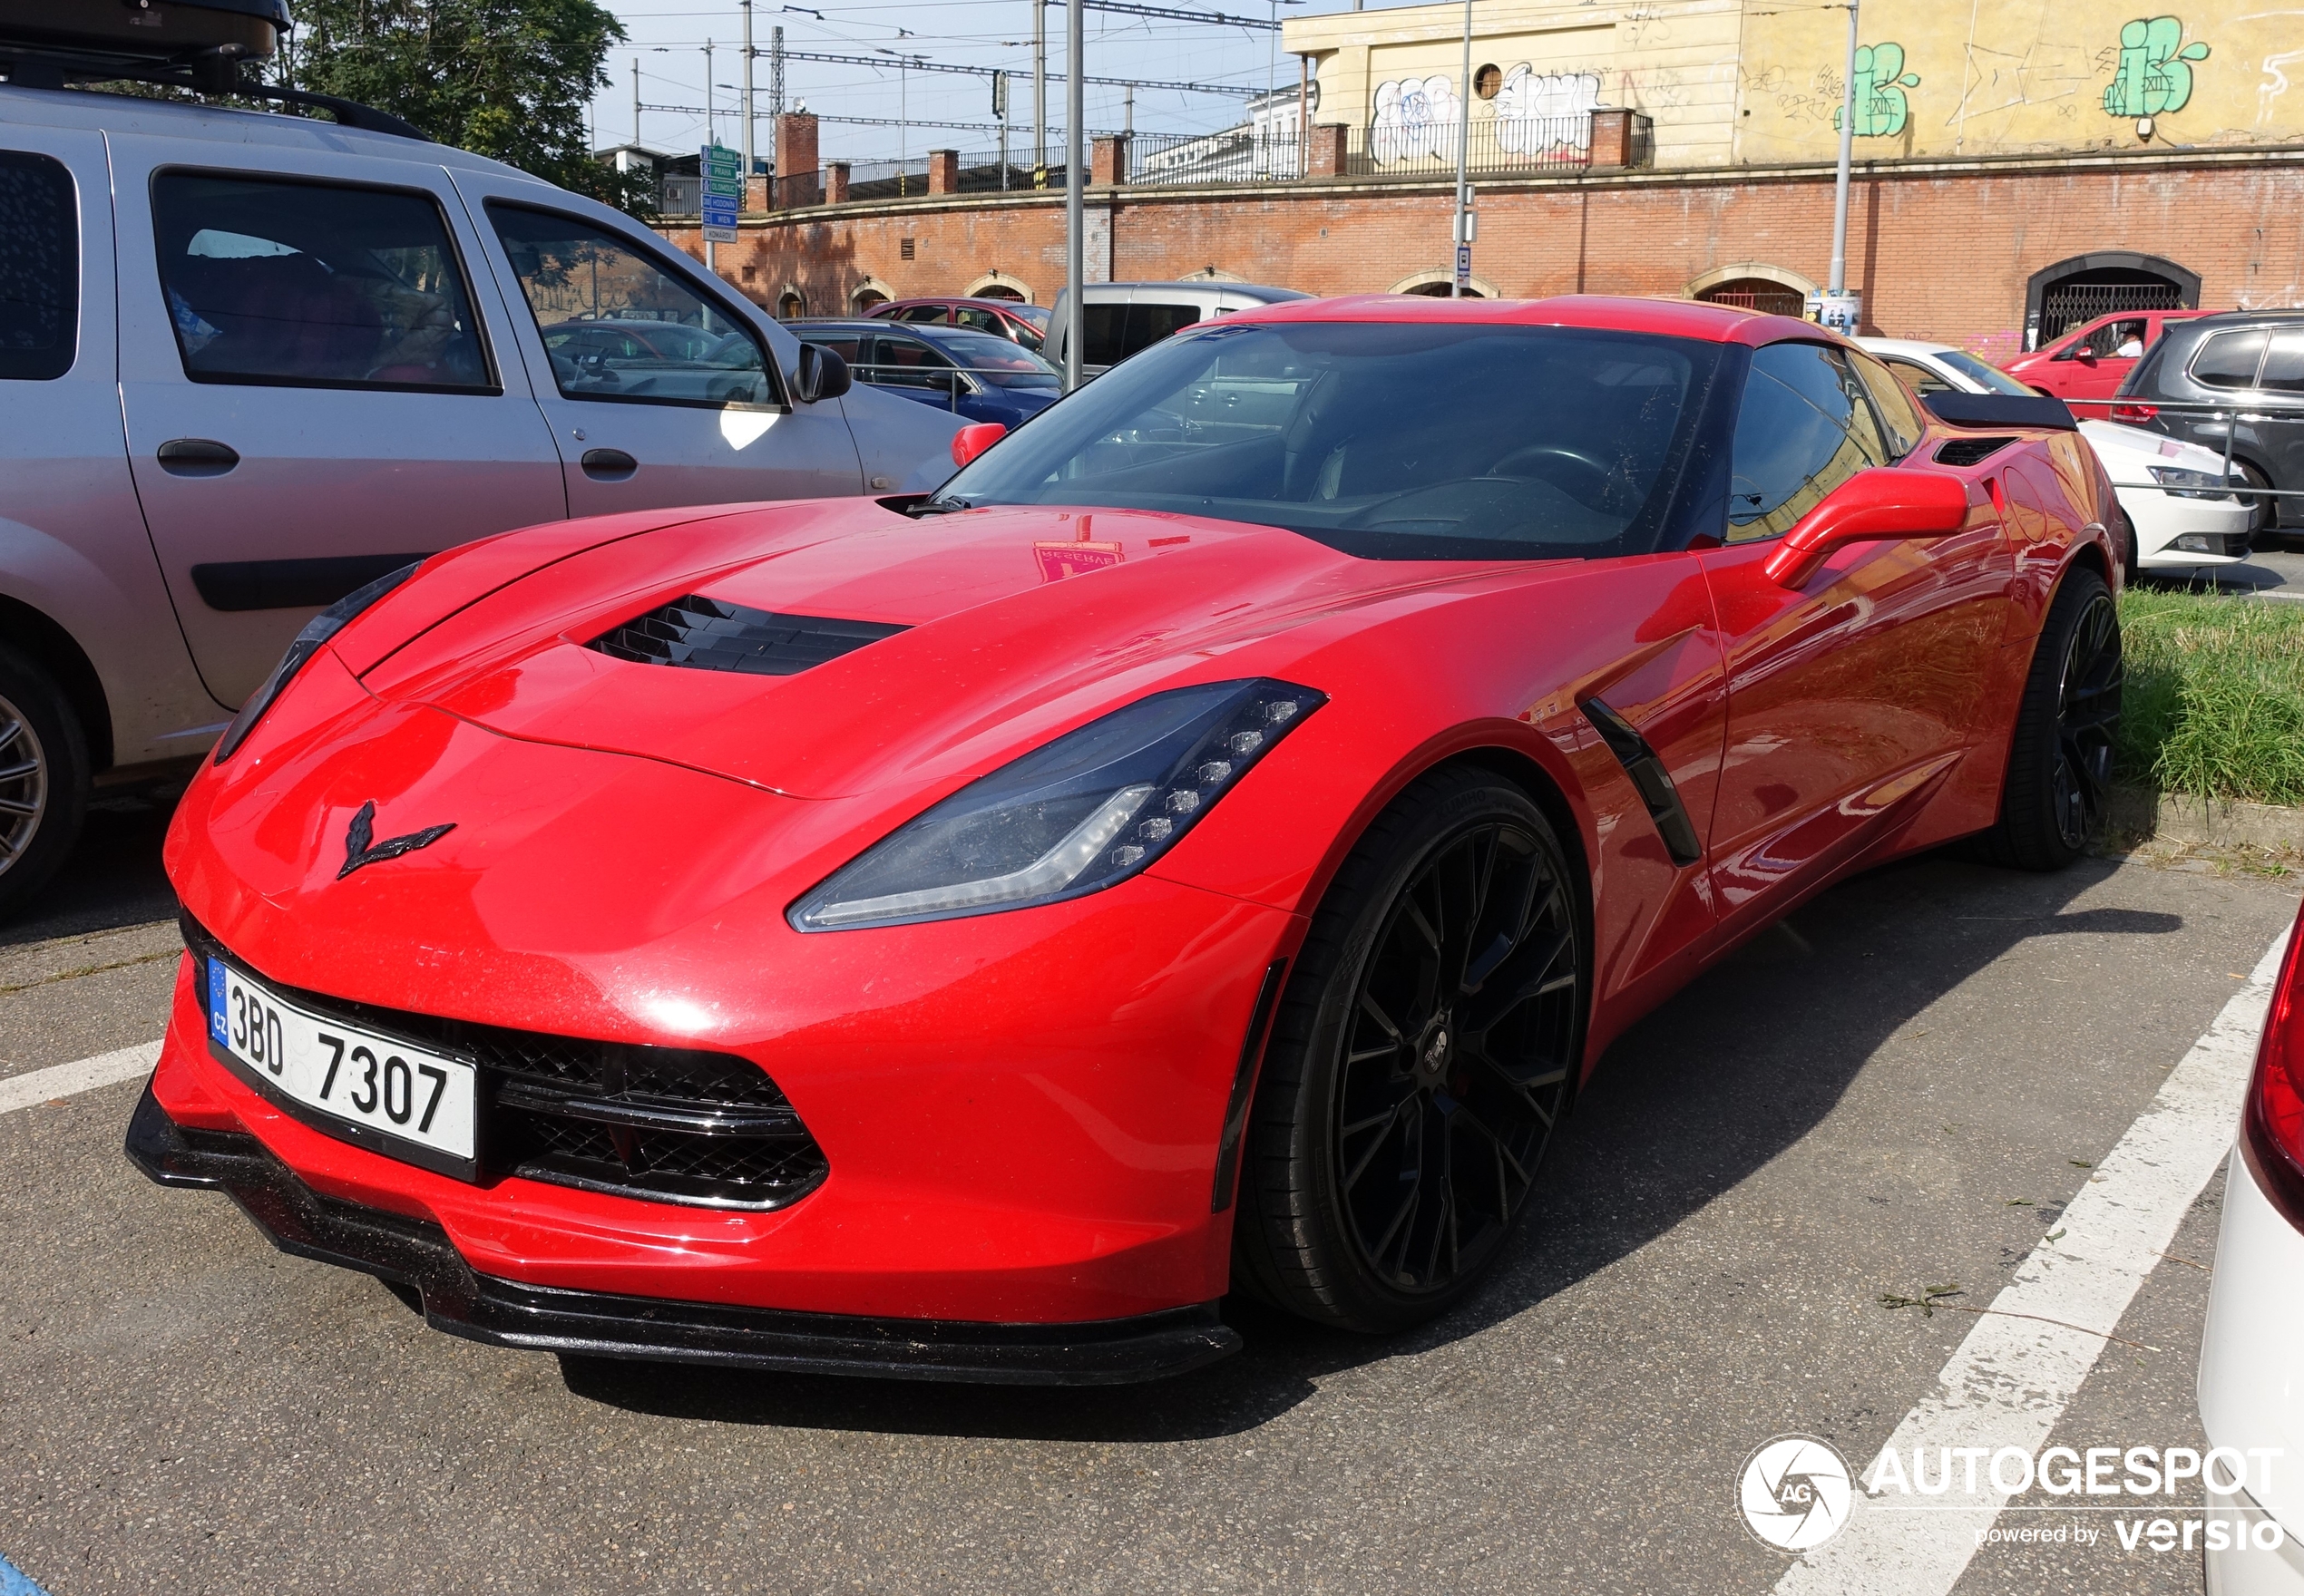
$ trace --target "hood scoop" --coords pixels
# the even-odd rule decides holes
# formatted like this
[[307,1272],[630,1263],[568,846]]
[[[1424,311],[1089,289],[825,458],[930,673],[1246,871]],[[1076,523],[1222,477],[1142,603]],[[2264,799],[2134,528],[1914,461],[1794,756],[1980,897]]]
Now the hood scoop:
[[904,626],[772,612],[690,594],[620,624],[587,645],[591,649],[626,661],[774,676],[793,676],[907,629]]

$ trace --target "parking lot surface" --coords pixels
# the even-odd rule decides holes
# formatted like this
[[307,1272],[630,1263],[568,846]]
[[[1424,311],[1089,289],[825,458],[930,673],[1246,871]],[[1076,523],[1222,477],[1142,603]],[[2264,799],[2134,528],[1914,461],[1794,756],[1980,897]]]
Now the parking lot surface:
[[[1879,1298],[1957,1284],[1960,1304],[1988,1304],[2295,915],[2294,882],[2090,860],[2062,876],[2019,875],[1938,855],[1847,882],[1723,962],[1613,1048],[1556,1146],[1515,1259],[1469,1307],[1416,1335],[1381,1343],[1318,1332],[1240,1307],[1246,1352],[1201,1374],[1147,1388],[1050,1392],[708,1373],[503,1352],[436,1334],[373,1280],[275,1253],[222,1196],[154,1188],[120,1153],[133,1081],[0,1114],[0,1213],[11,1255],[0,1277],[0,1386],[10,1464],[0,1474],[0,1552],[52,1593],[885,1591],[1768,1591],[1790,1564],[1743,1530],[1734,1478],[1755,1445],[1788,1431],[1825,1436],[1859,1465],[1879,1447],[1979,1319],[1881,1307]],[[128,804],[96,816],[82,852],[35,917],[0,929],[0,1079],[157,1037],[178,946],[156,861],[161,810]],[[2051,1437],[2073,1445],[2201,1445],[2191,1393],[2222,1176],[2196,1202]],[[1967,1565],[1957,1591],[2197,1591],[2198,1553],[2123,1552],[2108,1533],[2094,1547],[1988,1547]]]

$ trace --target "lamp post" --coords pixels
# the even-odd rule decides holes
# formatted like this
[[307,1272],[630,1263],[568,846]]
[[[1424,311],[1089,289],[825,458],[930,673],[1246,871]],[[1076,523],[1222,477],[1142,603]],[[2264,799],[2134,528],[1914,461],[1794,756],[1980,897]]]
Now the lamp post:
[[1853,336],[1861,321],[1860,298],[1846,288],[1847,237],[1853,131],[1853,83],[1859,32],[1859,0],[1847,0],[1848,29],[1835,190],[1832,239],[1827,289],[1821,297],[1818,318],[1821,324]]
[[907,84],[909,59],[897,51],[884,47],[874,47],[875,53],[892,56],[898,65],[900,77],[899,154],[897,164],[898,170],[899,198],[907,195],[907,175],[904,169],[908,142]]
[[1462,74],[1459,83],[1460,120],[1455,201],[1451,234],[1454,254],[1450,297],[1462,297],[1469,287],[1470,248],[1476,225],[1472,217],[1469,180],[1469,136],[1470,114],[1473,19],[1471,0],[1465,0],[1463,26]]
[[1067,90],[1066,160],[1066,264],[1067,307],[1065,391],[1076,391],[1080,384],[1084,331],[1084,151],[1081,144],[1084,118],[1084,16],[1086,6],[1076,2],[1066,5]]
[[743,67],[741,77],[742,117],[741,159],[744,198],[748,199],[749,181],[754,170],[755,147],[753,66],[755,54],[752,29],[752,0],[740,0],[743,33],[742,44]]

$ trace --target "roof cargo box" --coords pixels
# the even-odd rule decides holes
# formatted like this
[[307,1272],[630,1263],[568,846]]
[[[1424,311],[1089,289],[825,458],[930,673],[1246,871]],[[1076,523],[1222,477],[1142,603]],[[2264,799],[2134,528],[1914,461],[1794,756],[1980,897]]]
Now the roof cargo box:
[[242,60],[264,59],[275,54],[280,35],[291,25],[286,0],[0,0],[0,55],[20,52],[158,63],[176,63],[220,54]]

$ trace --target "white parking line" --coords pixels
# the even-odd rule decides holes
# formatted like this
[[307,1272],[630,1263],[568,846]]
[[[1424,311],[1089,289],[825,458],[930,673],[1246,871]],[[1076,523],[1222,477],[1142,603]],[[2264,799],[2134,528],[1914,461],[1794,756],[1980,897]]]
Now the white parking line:
[[75,1061],[0,1079],[0,1114],[151,1073],[156,1064],[162,1044],[156,1040]]
[[[2040,1449],[2088,1374],[2187,1211],[2231,1147],[2243,1094],[2288,934],[2284,931],[2062,1215],[2056,1241],[2039,1242],[1994,1302],[1939,1374],[1938,1391],[1909,1411],[1886,1445],[1909,1457],[1914,1446]],[[1878,1457],[1862,1465],[1850,1522],[1837,1536],[1789,1568],[1773,1589],[1785,1596],[1944,1596],[1957,1582],[2008,1497],[1986,1489],[1928,1513],[1877,1507],[1861,1488]]]

